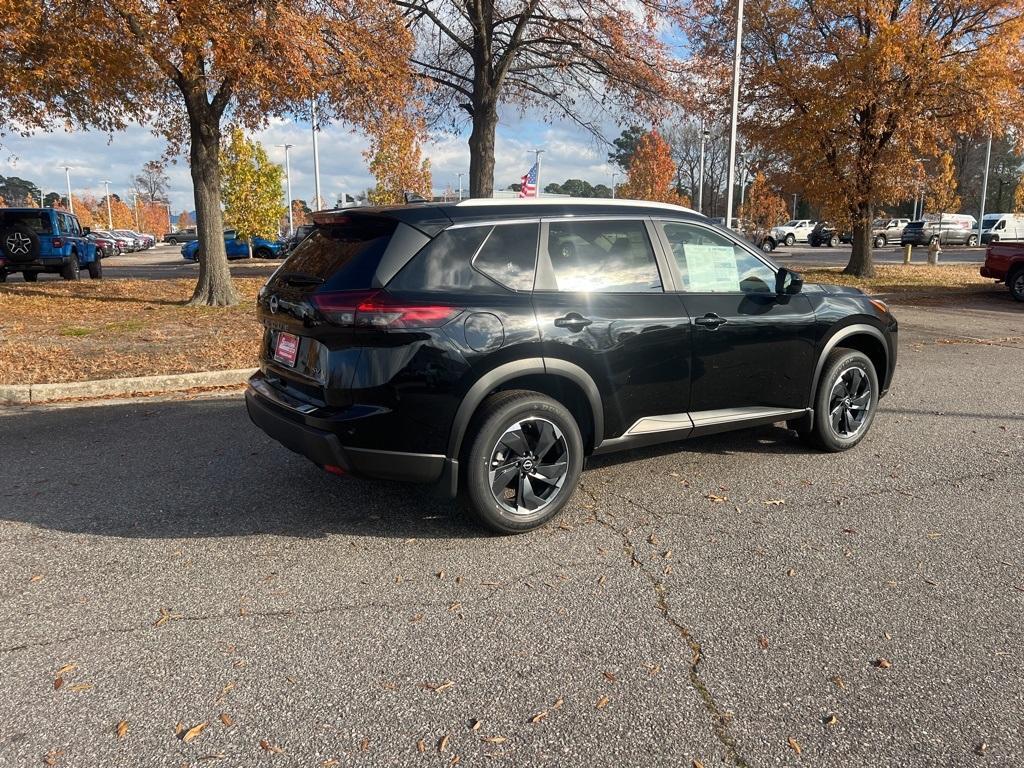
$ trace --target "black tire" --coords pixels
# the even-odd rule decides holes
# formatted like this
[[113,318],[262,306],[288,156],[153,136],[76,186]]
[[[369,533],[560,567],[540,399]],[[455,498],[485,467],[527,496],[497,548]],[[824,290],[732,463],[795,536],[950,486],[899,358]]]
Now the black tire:
[[832,351],[826,360],[815,396],[813,427],[800,435],[820,449],[829,452],[840,452],[852,448],[860,442],[870,429],[877,409],[879,389],[878,377],[872,362],[865,354],[856,350],[839,347]]
[[174,238],[170,238],[165,241],[168,244],[173,245],[177,245],[178,241]]
[[887,240],[885,235],[879,235],[875,237],[873,244],[875,248],[881,248],[887,246]]
[[[561,511],[572,495],[582,472],[584,450],[579,427],[571,413],[557,401],[534,391],[513,390],[494,394],[482,403],[467,434],[467,448],[463,455],[464,501],[477,520],[492,531],[505,534],[526,532],[542,526]],[[505,471],[490,475],[495,466],[506,467]],[[514,504],[520,511],[510,509]]]
[[102,263],[98,257],[97,259],[87,265],[88,273],[91,279],[102,279]]
[[784,237],[784,242],[787,247],[792,247],[795,243],[795,237],[791,232]]
[[254,250],[253,255],[256,258],[267,259],[275,257],[273,253],[269,248],[261,247]]
[[775,242],[770,238],[765,238],[760,245],[762,252],[769,253],[773,252],[775,248]]
[[26,282],[31,282],[33,283],[38,281],[39,272],[34,271],[26,271],[22,273],[23,280]]
[[73,252],[71,255],[67,264],[61,271],[61,276],[66,280],[79,280],[81,267],[76,253]]
[[837,247],[839,244],[839,238],[837,235],[833,235],[828,242],[829,247]]
[[7,280],[7,272],[3,270],[0,270],[0,283],[5,283]]
[[1006,283],[1013,298],[1018,301],[1024,302],[1024,268],[1019,268],[1008,275]]
[[29,262],[39,260],[41,253],[41,247],[38,234],[30,228],[19,224],[11,224],[3,229],[0,233],[0,251],[9,259],[14,262]]
[[975,247],[978,243],[978,239],[976,235],[972,235],[968,237],[968,238],[966,243],[967,247]]

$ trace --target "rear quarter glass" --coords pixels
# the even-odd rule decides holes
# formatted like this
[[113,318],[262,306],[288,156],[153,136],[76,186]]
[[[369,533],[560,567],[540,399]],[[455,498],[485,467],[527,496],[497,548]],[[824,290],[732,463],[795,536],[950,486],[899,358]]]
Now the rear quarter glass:
[[298,245],[281,267],[279,275],[297,274],[321,279],[324,290],[358,290],[370,288],[377,267],[398,225],[396,220],[383,217],[355,216],[333,223],[319,226]]

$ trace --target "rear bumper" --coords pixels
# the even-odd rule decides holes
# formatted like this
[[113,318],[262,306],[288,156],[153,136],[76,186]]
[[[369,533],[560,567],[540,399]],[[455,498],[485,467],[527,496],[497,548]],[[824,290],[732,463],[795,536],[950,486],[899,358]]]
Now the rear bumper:
[[60,256],[52,257],[42,258],[29,261],[16,261],[0,257],[0,269],[4,269],[8,272],[18,272],[26,270],[31,271],[42,271],[59,269],[67,265],[71,257]]
[[[273,394],[256,374],[251,381],[245,395],[247,411],[253,423],[284,446],[322,467],[330,465],[339,467],[347,473],[369,478],[438,484],[443,495],[451,495],[449,489],[453,484],[449,479],[456,464],[442,455],[400,452],[350,447],[342,444],[339,434],[343,434],[347,423],[344,418],[331,421],[304,414]],[[325,423],[330,423],[333,429],[324,429]]]
[[983,277],[993,279],[1000,281],[1004,281],[1006,278],[1006,273],[999,273],[991,269],[987,266],[982,266],[980,269],[980,275]]

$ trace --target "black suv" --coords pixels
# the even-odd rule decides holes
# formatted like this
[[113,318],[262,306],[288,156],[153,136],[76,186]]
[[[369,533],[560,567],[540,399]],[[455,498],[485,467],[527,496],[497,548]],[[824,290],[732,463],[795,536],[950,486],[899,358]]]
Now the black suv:
[[260,367],[245,396],[251,419],[272,437],[331,472],[430,483],[445,496],[462,495],[482,522],[501,533],[530,530],[556,515],[573,493],[587,456],[781,421],[827,451],[845,450],[862,440],[893,377],[897,351],[897,323],[884,303],[850,288],[804,284],[798,274],[774,264],[748,243],[689,209],[655,203],[554,199],[547,201],[479,200],[317,213],[315,230],[274,273],[258,295],[258,315],[265,328]]

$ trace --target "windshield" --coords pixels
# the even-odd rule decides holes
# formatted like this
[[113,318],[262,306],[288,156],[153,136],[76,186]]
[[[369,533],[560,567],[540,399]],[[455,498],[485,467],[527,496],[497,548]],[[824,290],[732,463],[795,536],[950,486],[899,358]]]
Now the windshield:
[[799,224],[799,220],[790,220],[783,225],[781,226],[788,227],[795,227]]
[[877,219],[872,222],[872,228],[884,228],[888,225],[888,220],[884,219]]
[[989,217],[987,216],[983,218],[982,227],[984,229],[989,229],[995,226],[1002,218],[998,216]]

